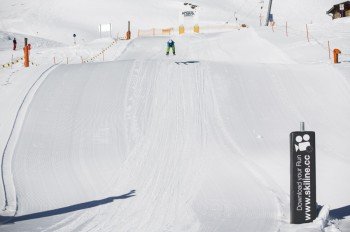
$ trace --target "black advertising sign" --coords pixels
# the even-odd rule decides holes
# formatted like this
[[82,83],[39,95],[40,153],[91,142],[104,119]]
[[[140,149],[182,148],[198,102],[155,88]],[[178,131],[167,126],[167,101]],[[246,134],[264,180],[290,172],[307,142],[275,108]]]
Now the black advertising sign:
[[290,201],[291,223],[296,224],[308,223],[313,221],[317,216],[316,193],[316,163],[315,156],[316,152],[315,145],[315,132],[307,131],[301,131],[299,132],[292,132],[290,135],[290,169],[291,173],[290,192]]

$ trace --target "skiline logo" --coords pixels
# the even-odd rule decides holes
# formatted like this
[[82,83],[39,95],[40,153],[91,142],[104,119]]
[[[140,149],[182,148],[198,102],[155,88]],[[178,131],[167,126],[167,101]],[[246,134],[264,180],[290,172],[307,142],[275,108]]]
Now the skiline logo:
[[312,152],[312,148],[310,142],[309,143],[310,137],[310,135],[306,134],[302,136],[297,136],[295,139],[297,143],[297,144],[294,145],[295,147],[296,152],[301,151],[301,152],[303,151]]

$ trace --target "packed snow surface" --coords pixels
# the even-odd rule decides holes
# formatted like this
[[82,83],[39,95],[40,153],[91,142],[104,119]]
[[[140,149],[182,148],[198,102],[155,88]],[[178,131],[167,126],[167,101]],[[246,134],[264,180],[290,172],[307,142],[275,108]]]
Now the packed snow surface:
[[[131,14],[138,28],[164,27],[177,24],[178,5],[182,2],[153,0],[145,4],[136,1],[107,1],[82,7],[84,1],[74,1],[66,11],[67,1],[50,2],[36,0],[31,5],[24,1],[2,1],[1,5],[0,62],[5,63],[12,57],[21,57],[21,51],[12,52],[10,38],[15,36],[21,40],[29,35],[35,49],[31,51],[34,63],[30,69],[23,69],[18,62],[13,67],[0,69],[0,140],[1,158],[0,231],[144,231],[273,232],[350,231],[350,188],[346,180],[350,175],[349,165],[350,111],[349,54],[350,49],[349,34],[343,29],[350,25],[348,18],[330,22],[325,13],[336,1],[295,1],[275,2],[274,14],[276,21],[276,28],[259,27],[259,15],[268,2],[250,1],[199,1],[203,23],[233,22],[232,11],[237,11],[239,23],[248,23],[250,27],[228,32],[176,35],[172,36],[176,43],[176,55],[165,56],[165,45],[169,36],[141,37],[128,42],[106,38],[96,40],[98,23],[112,22],[118,32],[124,32],[123,26]],[[289,225],[289,132],[297,130],[300,121],[306,121],[306,128],[317,132],[317,203],[323,207],[314,223],[303,225]],[[341,64],[333,65],[328,57],[327,41],[342,50]],[[290,19],[286,16],[296,14],[301,7],[302,12],[310,8],[315,14],[301,14]],[[306,41],[305,23],[309,24],[311,42]],[[287,19],[290,25],[288,38],[283,25]],[[78,33],[77,44],[72,44],[71,33]],[[75,15],[92,15],[95,11],[98,16],[80,18]],[[121,14],[127,10],[129,15]]]

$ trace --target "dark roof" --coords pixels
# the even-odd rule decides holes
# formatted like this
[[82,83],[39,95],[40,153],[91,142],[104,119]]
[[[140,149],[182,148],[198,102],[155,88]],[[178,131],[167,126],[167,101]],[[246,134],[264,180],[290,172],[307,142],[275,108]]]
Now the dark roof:
[[329,10],[326,12],[328,14],[333,13],[337,7],[339,10],[339,5],[342,4],[346,5],[344,6],[349,6],[350,8],[350,1],[344,1],[346,2],[339,3],[335,5]]

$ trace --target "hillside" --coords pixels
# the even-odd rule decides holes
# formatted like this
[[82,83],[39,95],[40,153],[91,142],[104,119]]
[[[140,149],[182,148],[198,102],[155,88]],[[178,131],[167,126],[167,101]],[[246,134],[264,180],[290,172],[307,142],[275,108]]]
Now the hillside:
[[[79,42],[83,40],[88,41],[99,36],[98,25],[105,23],[112,23],[114,36],[117,33],[124,34],[127,29],[127,22],[129,19],[132,23],[132,28],[135,36],[138,29],[170,27],[177,27],[179,22],[178,18],[179,12],[182,8],[183,2],[175,0],[168,0],[164,1],[156,0],[150,0],[146,3],[140,0],[122,1],[107,0],[87,3],[81,0],[73,1],[54,1],[36,0],[29,2],[21,0],[15,0],[11,1],[5,0],[0,2],[0,30],[5,31],[31,35],[49,39],[65,43],[71,43],[73,33],[77,34]],[[210,23],[217,23],[234,22],[235,11],[240,23],[246,23],[256,27],[259,23],[259,18],[260,12],[265,18],[268,1],[246,0],[239,0],[235,1],[223,0],[219,2],[215,2],[206,0],[199,0],[192,3],[200,5],[200,17],[199,22],[203,24]],[[286,19],[292,23],[304,23],[328,21],[329,17],[325,13],[333,4],[339,2],[339,0],[311,0],[306,2],[301,0],[274,1],[272,12],[277,23],[283,23]]]
[[[333,21],[325,13],[336,1],[279,1],[274,3],[273,12],[276,23],[275,27],[260,27],[259,14],[266,15],[267,1],[196,1],[200,8],[199,26],[212,26],[216,30],[194,33],[136,37],[138,29],[177,27],[179,10],[183,3],[178,1],[118,1],[106,0],[102,2],[70,1],[5,1],[0,2],[0,61],[4,63],[22,56],[22,40],[26,35],[33,45],[30,68],[24,69],[20,62],[0,69],[0,147],[1,152],[0,231],[122,231],[257,232],[315,232],[350,232],[349,187],[346,182],[350,172],[349,146],[347,141],[350,136],[350,78],[349,74],[350,34],[345,30],[350,24],[349,18]],[[290,225],[290,180],[289,133],[298,129],[300,121],[306,122],[307,129],[317,132],[317,203],[322,210],[315,222],[301,225]],[[101,23],[112,23],[112,38],[100,38],[97,26]],[[328,42],[331,48],[341,48],[340,64],[334,65],[328,54]],[[175,39],[176,55],[165,56],[165,45],[169,38]],[[128,19],[132,22],[133,39],[129,41],[119,39],[125,32]],[[11,51],[11,40],[15,35],[20,42],[18,51]],[[72,33],[77,33],[77,42],[73,45]],[[284,29],[288,20],[288,35]],[[239,28],[237,23],[249,25]],[[305,29],[307,23],[309,42]]]

